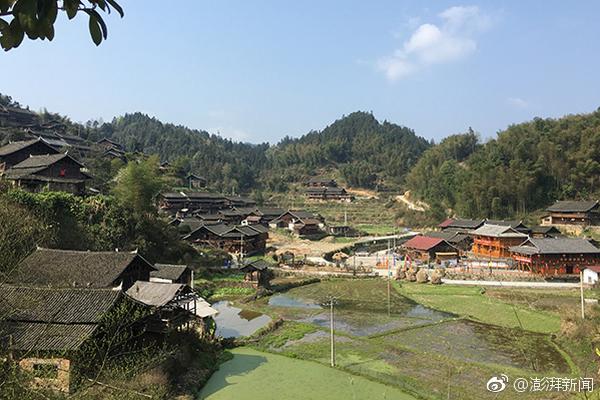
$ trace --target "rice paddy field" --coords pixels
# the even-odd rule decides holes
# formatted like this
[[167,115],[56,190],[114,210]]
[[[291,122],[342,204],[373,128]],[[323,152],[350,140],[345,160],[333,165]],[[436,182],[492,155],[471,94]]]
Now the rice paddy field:
[[[395,392],[387,392],[384,397],[380,389],[373,388],[373,394],[348,393],[342,398],[387,398],[458,399],[514,399],[518,394],[510,388],[497,394],[486,391],[486,383],[494,375],[505,374],[512,378],[544,376],[579,377],[580,372],[569,355],[554,339],[560,325],[560,317],[551,307],[533,308],[499,295],[487,296],[481,288],[404,284],[392,284],[388,300],[387,281],[380,279],[358,279],[354,280],[329,280],[296,288],[238,306],[273,319],[283,318],[285,322],[272,332],[257,334],[249,345],[269,361],[248,372],[232,373],[228,364],[224,364],[226,378],[216,374],[219,384],[209,382],[210,399],[255,397],[238,397],[237,393],[257,386],[254,380],[266,379],[259,368],[268,368],[273,356],[278,384],[288,380],[283,371],[292,371],[296,366],[276,368],[277,362],[298,363],[298,369],[308,361],[312,366],[350,375],[333,375],[327,378],[331,385],[348,386],[342,382],[350,376],[384,385]],[[329,309],[323,305],[331,296],[335,297],[336,369],[330,368]],[[554,392],[532,393],[518,393],[519,398],[562,399],[566,395]],[[289,395],[283,389],[274,397],[264,396],[260,398],[295,398],[298,392],[292,384]],[[334,398],[325,393],[302,397],[325,399]],[[316,378],[309,386],[320,386],[321,379]],[[235,350],[247,353],[247,348]]]

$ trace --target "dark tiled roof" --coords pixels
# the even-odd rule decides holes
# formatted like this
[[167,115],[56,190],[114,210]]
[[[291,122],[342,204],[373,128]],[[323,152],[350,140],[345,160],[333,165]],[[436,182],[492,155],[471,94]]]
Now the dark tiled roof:
[[547,211],[554,212],[587,212],[598,206],[598,201],[558,201],[551,206],[547,208]]
[[600,250],[589,241],[585,239],[575,238],[531,238],[521,245],[512,247],[511,246],[510,251],[523,254],[600,254]]
[[469,236],[459,232],[446,230],[444,231],[433,231],[425,233],[424,236],[443,239],[450,243],[459,243],[466,239],[469,239]]
[[458,228],[475,229],[483,225],[484,221],[483,219],[479,220],[463,219],[456,219],[446,226],[449,228]]
[[260,233],[265,233],[269,232],[269,228],[266,226],[260,224],[256,224],[254,225],[248,225],[248,227]]
[[[31,140],[23,141],[18,141],[10,143],[4,146],[0,147],[0,156],[5,156],[16,152],[26,148],[38,142],[43,142],[41,143],[48,144],[43,140],[39,138]],[[56,153],[55,149],[48,145],[48,153]]]
[[548,234],[550,233],[561,234],[561,231],[557,228],[553,226],[548,226],[536,225],[531,227],[531,230],[532,234]]
[[235,211],[241,213],[239,214],[247,215],[259,212],[257,208],[255,207],[235,207],[234,209]]
[[489,220],[489,219],[485,221],[488,224],[504,226],[509,226],[512,228],[519,230],[525,229],[529,229],[527,226],[522,223],[522,221],[516,220]]
[[[23,161],[13,166],[4,173],[5,176],[10,179],[20,179],[37,173],[44,170],[54,164],[63,159],[67,158],[81,167],[83,167],[83,165],[65,153],[58,153],[60,154],[39,155],[31,156]],[[65,180],[69,180],[67,177]],[[86,173],[85,175],[89,177]]]
[[151,272],[150,276],[153,277],[171,280],[174,281],[178,280],[189,268],[185,265],[158,264],[153,265],[157,270]]
[[155,269],[136,253],[130,252],[98,252],[43,249],[38,249],[25,259],[9,277],[9,282],[16,284],[61,287],[92,287],[99,288],[112,286],[129,265],[137,258],[151,270]]
[[63,351],[74,350],[80,347],[82,343],[92,335],[103,317],[117,302],[122,297],[120,292],[107,289],[55,289],[22,287],[3,285],[0,289],[0,313],[3,319],[0,323],[0,340],[2,347],[16,350],[39,351]]
[[119,291],[108,289],[65,288],[61,289],[38,288],[3,285],[0,289],[0,313],[3,319],[26,322],[61,323],[67,324],[78,323],[98,323],[106,312],[114,305],[121,295]]
[[166,305],[172,301],[178,294],[184,290],[186,286],[183,284],[175,284],[154,282],[136,281],[134,285],[127,290],[126,294],[133,299],[143,304],[155,307],[161,307]]
[[280,208],[266,208],[260,207],[258,210],[260,214],[264,216],[268,216],[277,217],[283,214],[287,210]]
[[527,237],[526,234],[519,232],[513,228],[507,225],[502,225],[484,224],[484,225],[475,230],[472,231],[471,234],[492,237],[517,238],[522,237],[524,241]]
[[2,347],[24,351],[68,351],[77,349],[93,334],[97,327],[97,324],[57,324],[5,321],[0,323],[0,338],[2,338]]

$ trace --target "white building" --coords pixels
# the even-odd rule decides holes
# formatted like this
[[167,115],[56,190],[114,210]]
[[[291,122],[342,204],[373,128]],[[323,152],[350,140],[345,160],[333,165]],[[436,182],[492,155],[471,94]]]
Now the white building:
[[598,280],[600,272],[600,266],[591,266],[584,269],[583,274],[583,282],[587,284],[594,284],[598,282]]

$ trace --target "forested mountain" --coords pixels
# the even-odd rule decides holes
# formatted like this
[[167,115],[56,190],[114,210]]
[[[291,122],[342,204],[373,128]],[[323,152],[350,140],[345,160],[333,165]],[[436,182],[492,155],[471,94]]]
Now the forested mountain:
[[[336,121],[321,131],[311,132],[299,138],[285,138],[276,145],[239,143],[206,132],[166,123],[140,113],[128,114],[106,123],[90,122],[78,125],[63,116],[46,112],[37,114],[42,126],[58,126],[52,121],[59,121],[65,133],[93,141],[107,137],[123,144],[129,152],[156,154],[164,161],[169,161],[180,176],[192,172],[205,176],[213,189],[226,193],[262,190],[285,191],[294,183],[302,181],[310,175],[321,174],[340,179],[342,183],[357,187],[372,188],[382,183],[398,190],[410,189],[414,194],[432,205],[432,209],[449,211],[464,217],[515,217],[551,204],[555,199],[572,198],[597,198],[600,194],[600,110],[589,114],[573,115],[557,119],[539,119],[511,126],[486,143],[482,143],[475,132],[449,136],[436,146],[418,136],[410,129],[387,122],[378,122],[371,113],[355,112]],[[10,138],[19,139],[14,127],[4,127],[0,111],[0,144]],[[0,96],[0,106],[20,107],[18,103],[6,96]]]
[[497,138],[484,144],[479,143],[473,132],[449,137],[424,153],[422,157],[407,177],[407,185],[417,195],[433,204],[452,209],[461,216],[505,218],[517,216],[549,205],[556,199],[598,198],[600,192],[600,109],[590,114],[572,115],[557,119],[543,119],[537,118],[530,122],[513,125],[498,134]]
[[[162,161],[169,161],[172,166],[183,175],[190,172],[205,176],[213,188],[225,193],[242,192],[263,188],[275,191],[285,191],[290,183],[300,182],[312,175],[324,173],[343,180],[345,184],[358,187],[373,188],[380,183],[397,188],[402,184],[405,176],[421,155],[431,144],[410,129],[387,122],[379,123],[371,113],[355,112],[338,120],[320,132],[311,132],[297,139],[287,137],[276,145],[240,143],[203,131],[163,122],[141,113],[126,114],[107,123],[92,121],[85,124],[77,124],[60,115],[44,112],[38,115],[40,120],[59,120],[65,133],[79,136],[92,142],[106,137],[123,144],[128,152],[139,152],[158,155]],[[18,107],[18,103],[6,96],[1,101],[6,105]],[[21,138],[18,133],[11,133],[11,139],[16,140]]]
[[379,123],[372,114],[364,112],[355,112],[336,121],[321,131],[309,133],[297,139],[287,137],[268,151],[268,158],[275,170],[289,171],[292,179],[299,179],[298,175],[307,174],[319,168],[336,167],[346,183],[352,186],[372,188],[379,182],[398,185],[402,183],[405,176],[421,155],[430,145],[428,141],[418,136],[411,129],[387,122]]
[[207,178],[209,182],[218,182],[217,189],[227,193],[243,191],[247,191],[257,186],[260,173],[266,166],[267,162],[265,154],[269,144],[257,145],[235,142],[217,135],[212,135],[205,131],[193,130],[183,126],[165,123],[141,113],[134,113],[115,118],[109,123],[101,124],[95,133],[95,139],[102,137],[108,137],[124,145],[127,150],[133,152],[137,151],[149,154],[158,154],[162,161],[169,161],[176,168],[186,172],[192,171]]

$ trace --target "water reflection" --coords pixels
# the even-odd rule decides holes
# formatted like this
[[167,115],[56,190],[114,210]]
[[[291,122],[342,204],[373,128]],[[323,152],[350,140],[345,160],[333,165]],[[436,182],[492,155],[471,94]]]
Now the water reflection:
[[313,302],[299,299],[288,296],[281,294],[270,297],[268,304],[272,306],[279,307],[287,307],[309,309],[320,309],[321,307],[317,304]]
[[228,301],[219,301],[211,306],[219,311],[215,318],[217,327],[216,334],[226,338],[232,337],[237,338],[251,335],[259,329],[267,325],[271,320],[270,316],[249,310],[246,310],[232,306]]

